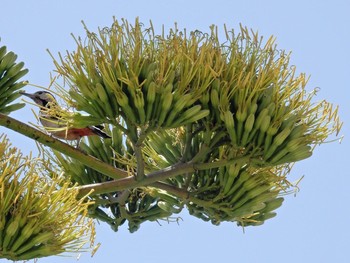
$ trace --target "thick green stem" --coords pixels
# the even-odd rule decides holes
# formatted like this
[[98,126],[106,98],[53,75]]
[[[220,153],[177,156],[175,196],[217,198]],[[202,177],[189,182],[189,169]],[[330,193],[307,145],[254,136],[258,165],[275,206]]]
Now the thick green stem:
[[146,137],[147,137],[147,133],[143,130],[142,130],[136,143],[133,143],[133,145],[135,156],[137,163],[137,167],[136,180],[142,180],[144,176],[144,169],[145,165],[143,157],[142,148],[141,148]]
[[138,182],[135,177],[131,176],[117,180],[106,182],[86,185],[79,187],[80,191],[79,196],[83,196],[90,192],[93,188],[94,192],[91,194],[93,195],[112,192],[133,188],[144,186],[148,186],[158,181],[164,180],[171,177],[189,172],[195,172],[194,164],[190,163],[179,163],[161,170],[145,175],[143,179]]
[[143,179],[144,177],[144,166],[145,166],[142,152],[141,147],[140,145],[136,144],[134,144],[134,151],[136,159],[137,165],[136,180],[139,181]]
[[94,157],[87,154],[82,151],[71,146],[40,131],[39,131],[32,127],[8,116],[0,113],[0,125],[6,127],[41,143],[68,156],[78,160],[85,165],[114,179],[120,179],[128,176],[128,172],[114,167]]
[[100,183],[81,186],[79,187],[80,191],[79,196],[84,196],[93,190],[92,195],[104,194],[143,186],[152,186],[162,188],[169,188],[168,190],[175,194],[177,193],[179,197],[185,197],[186,193],[174,188],[171,189],[160,182],[177,175],[181,175],[194,172],[197,170],[203,170],[220,167],[226,165],[237,162],[249,161],[250,156],[238,157],[240,158],[229,160],[223,160],[207,163],[195,163],[191,161],[184,163],[179,163],[161,170],[150,173],[144,176],[142,180],[136,180],[135,176],[129,176],[128,172],[114,167],[73,147],[37,130],[30,126],[3,114],[0,113],[0,125],[8,128],[20,133],[64,154],[77,160],[87,166],[117,180]]
[[80,191],[79,195],[83,196],[87,194],[92,190],[94,190],[93,195],[118,191],[144,186],[150,186],[159,187],[159,183],[158,185],[157,182],[163,181],[169,178],[173,177],[177,175],[182,175],[188,173],[192,173],[198,170],[204,170],[208,169],[215,168],[227,165],[237,162],[248,161],[250,157],[248,156],[244,156],[236,159],[219,161],[208,163],[200,163],[198,164],[190,162],[186,163],[179,163],[161,170],[150,173],[144,176],[143,180],[137,181],[134,176],[131,176],[117,180],[106,182],[86,185],[79,187]]
[[186,125],[185,144],[182,158],[181,159],[182,162],[186,162],[188,157],[189,155],[190,157],[190,152],[192,139],[193,135],[192,134],[192,126],[193,125],[190,124]]
[[155,182],[157,183],[153,183],[151,186],[167,191],[167,192],[176,196],[180,198],[185,201],[189,199],[190,194],[187,190],[179,188],[175,186],[171,185],[161,182]]

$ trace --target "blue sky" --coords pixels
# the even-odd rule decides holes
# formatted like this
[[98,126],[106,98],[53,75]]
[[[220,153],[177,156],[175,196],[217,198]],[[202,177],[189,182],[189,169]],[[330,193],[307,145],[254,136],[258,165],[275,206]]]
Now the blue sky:
[[[310,74],[309,88],[321,87],[316,99],[325,99],[340,106],[340,116],[345,123],[341,133],[346,136],[342,143],[329,143],[317,148],[311,158],[296,164],[289,178],[292,182],[305,175],[300,185],[301,191],[295,196],[288,196],[282,207],[277,210],[277,217],[268,221],[263,226],[246,228],[245,233],[233,223],[225,223],[217,227],[191,217],[185,212],[181,214],[183,220],[180,224],[163,222],[161,226],[156,223],[145,223],[137,233],[130,234],[124,226],[116,234],[105,225],[97,225],[97,240],[103,244],[92,259],[88,253],[81,254],[79,262],[166,262],[170,263],[187,262],[238,262],[242,263],[259,262],[339,262],[350,262],[350,189],[350,173],[346,170],[349,163],[349,125],[350,95],[349,91],[350,57],[349,47],[350,39],[350,2],[346,0],[320,1],[269,1],[189,0],[160,1],[110,0],[106,1],[78,0],[73,1],[63,0],[58,1],[28,0],[26,1],[5,1],[1,4],[0,27],[1,45],[5,45],[19,55],[19,59],[25,62],[30,71],[27,77],[30,82],[45,86],[49,84],[49,74],[54,68],[52,61],[45,49],[49,48],[54,55],[59,51],[73,50],[75,45],[70,33],[83,36],[84,32],[81,22],[83,19],[90,30],[111,25],[113,16],[119,19],[126,18],[132,23],[137,15],[145,25],[151,19],[156,29],[160,30],[163,24],[168,28],[176,22],[181,29],[208,31],[211,24],[238,29],[240,23],[257,31],[264,36],[276,35],[278,47],[293,52],[291,63],[297,66],[298,71]],[[36,149],[35,144],[28,139],[0,127],[0,133],[8,133],[13,144],[22,148],[25,153]],[[11,115],[23,121],[35,121],[29,106]],[[75,258],[65,257],[51,257],[38,262],[75,262]]]

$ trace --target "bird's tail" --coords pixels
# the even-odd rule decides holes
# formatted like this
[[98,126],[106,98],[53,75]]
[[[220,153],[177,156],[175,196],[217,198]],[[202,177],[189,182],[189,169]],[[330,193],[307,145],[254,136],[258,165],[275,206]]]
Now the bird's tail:
[[97,125],[95,126],[89,126],[89,129],[95,134],[103,138],[110,138],[112,137],[107,134],[101,129],[105,128],[101,125]]

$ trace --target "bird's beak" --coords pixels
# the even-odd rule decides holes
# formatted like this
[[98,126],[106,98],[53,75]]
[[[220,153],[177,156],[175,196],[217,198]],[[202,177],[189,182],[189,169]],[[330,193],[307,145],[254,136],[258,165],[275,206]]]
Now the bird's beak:
[[35,94],[25,93],[27,92],[20,91],[19,93],[22,95],[26,96],[32,99],[33,101],[36,97]]

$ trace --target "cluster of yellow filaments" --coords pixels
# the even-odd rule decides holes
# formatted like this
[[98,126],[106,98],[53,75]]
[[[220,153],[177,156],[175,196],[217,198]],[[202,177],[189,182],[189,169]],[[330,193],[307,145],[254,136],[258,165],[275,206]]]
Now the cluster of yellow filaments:
[[47,163],[43,163],[40,158],[25,157],[15,148],[11,146],[6,137],[2,135],[0,139],[0,252],[0,258],[5,258],[13,260],[25,260],[59,254],[65,252],[76,253],[81,249],[86,249],[85,244],[90,241],[93,245],[94,235],[94,225],[91,219],[87,219],[88,208],[92,203],[85,197],[77,199],[77,191],[64,177],[51,173]]

